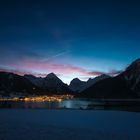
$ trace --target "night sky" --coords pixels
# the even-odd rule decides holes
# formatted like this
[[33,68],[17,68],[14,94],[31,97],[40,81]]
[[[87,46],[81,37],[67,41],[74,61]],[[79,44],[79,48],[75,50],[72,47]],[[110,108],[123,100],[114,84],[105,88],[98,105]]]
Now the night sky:
[[57,74],[63,81],[67,83],[74,78],[78,77],[82,80],[86,80],[90,77],[94,77],[103,73],[111,74],[115,74],[123,70],[134,60],[140,57],[140,1],[132,0],[66,0],[1,0],[0,3],[0,70],[9,71],[21,74],[33,74],[37,76],[46,76],[48,73],[53,72]]

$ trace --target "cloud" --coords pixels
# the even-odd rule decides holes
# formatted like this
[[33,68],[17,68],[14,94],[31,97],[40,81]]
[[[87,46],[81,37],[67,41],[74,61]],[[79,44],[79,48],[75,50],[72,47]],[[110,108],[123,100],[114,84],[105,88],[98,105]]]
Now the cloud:
[[[1,70],[6,70],[10,71],[10,70],[15,73],[20,73],[20,74],[24,73],[23,74],[27,73],[43,76],[47,75],[49,72],[53,72],[57,74],[66,75],[73,75],[86,76],[93,77],[98,76],[103,74],[114,75],[118,74],[122,71],[112,70],[111,71],[104,73],[106,72],[98,71],[88,71],[87,69],[71,65],[65,64],[57,64],[48,62],[44,61],[46,62],[42,62],[35,60],[25,60],[19,63],[9,64],[9,66],[7,67],[2,67],[1,65]],[[14,69],[9,69],[12,68]]]
[[108,72],[98,71],[94,71],[87,73],[90,75],[100,75],[104,74],[112,76],[115,76],[121,73],[122,72],[124,71],[122,70],[109,70]]
[[[88,75],[98,75],[102,73],[96,72],[90,72],[87,70],[83,68],[71,65],[65,64],[52,63],[44,61],[37,60],[33,60],[31,59],[29,60],[22,60],[22,61],[9,64],[6,66],[2,66],[1,64],[0,68],[3,70],[7,70],[11,71],[10,70],[17,73],[27,72],[34,73],[43,74],[47,74],[49,72],[53,72],[59,74],[67,74],[67,75],[71,74]],[[10,69],[13,68],[15,69]]]
[[108,75],[115,76],[123,72],[123,70],[110,70],[108,73]]
[[97,71],[91,71],[86,74],[89,75],[93,76],[91,75],[95,76],[98,75],[96,76],[100,75],[105,74],[105,72]]
[[24,69],[24,71],[13,68],[8,68],[4,66],[5,67],[0,66],[0,72],[6,72],[18,74],[18,75],[31,74],[29,71],[25,71]]
[[61,56],[68,54],[70,51],[68,49],[67,51],[63,51],[55,54],[45,59],[45,61],[50,61]]
[[5,64],[12,63],[16,62],[15,63],[23,60],[34,59],[32,60],[39,59],[41,59],[39,60],[43,59],[43,56],[42,55],[37,53],[33,51],[28,50],[18,47],[20,48],[12,47],[8,49],[7,47],[3,46],[2,49],[2,51],[0,47],[1,54],[0,52],[0,64]]
[[77,77],[83,80],[86,80],[92,77],[92,78],[103,74],[107,74],[113,76],[115,76],[122,72],[123,71],[117,70],[111,70],[107,72],[99,71],[95,70],[91,71],[85,68],[72,65],[68,64],[54,63],[51,62],[53,61],[49,61],[54,57],[58,57],[64,54],[66,52],[62,52],[64,53],[56,54],[56,56],[52,56],[48,61],[42,61],[42,59],[29,59],[31,58],[25,59],[21,59],[21,60],[16,62],[16,60],[14,63],[10,63],[2,65],[1,63],[0,67],[0,71],[4,71],[11,72],[21,75],[27,74],[31,74],[36,76],[39,77],[46,77],[47,74],[52,72],[54,73],[61,79],[65,82],[68,83],[74,78]]

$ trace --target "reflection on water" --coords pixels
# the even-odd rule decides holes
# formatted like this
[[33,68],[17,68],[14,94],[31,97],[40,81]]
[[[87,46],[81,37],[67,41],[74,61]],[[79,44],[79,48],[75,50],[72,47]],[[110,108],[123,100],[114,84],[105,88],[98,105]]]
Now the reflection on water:
[[40,108],[55,109],[67,108],[72,109],[79,109],[81,108],[86,109],[90,103],[90,101],[83,100],[79,100],[73,99],[71,100],[64,100],[61,102],[32,102],[16,101],[18,102],[14,101],[4,101],[0,102],[0,108]]
[[105,109],[122,110],[136,111],[140,111],[140,101],[136,102],[137,101],[129,101],[125,102],[115,101],[109,101],[95,100],[77,99],[72,99],[70,100],[65,100],[61,102],[26,102],[22,101],[18,102],[14,101],[4,101],[0,102],[0,108],[24,108],[41,109],[45,109],[43,108],[50,109],[64,109],[62,108],[69,109],[91,109],[98,110]]
[[83,109],[87,109],[88,105],[92,103],[91,101],[83,100],[78,100],[74,99],[72,100],[66,100],[60,103],[60,107],[63,108],[61,107],[66,108],[68,108],[81,109],[79,108]]

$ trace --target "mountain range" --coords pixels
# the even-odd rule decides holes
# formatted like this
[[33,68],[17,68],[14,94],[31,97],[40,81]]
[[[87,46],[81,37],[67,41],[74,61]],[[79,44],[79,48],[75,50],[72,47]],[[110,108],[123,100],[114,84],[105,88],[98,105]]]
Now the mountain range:
[[12,73],[4,72],[0,72],[0,95],[8,95],[12,93],[15,94],[20,94],[24,95],[33,94],[40,94],[38,95],[47,94],[64,94],[71,93],[73,92],[69,89],[68,85],[64,84],[55,74],[51,73],[49,74],[44,78],[39,77],[39,78],[32,75],[26,75],[22,76]]
[[80,79],[76,78],[71,81],[69,87],[72,91],[78,93],[82,92],[88,88],[96,83],[97,83],[97,82],[110,77],[111,76],[105,75],[107,74],[103,74],[94,78],[89,78],[88,81],[81,81]]
[[140,59],[137,59],[122,72],[118,75],[114,77],[109,76],[104,74],[94,78],[91,78],[87,81],[82,81],[78,78],[74,78],[70,83],[70,85],[65,84],[62,80],[61,80],[53,73],[48,74],[45,78],[37,77],[36,77],[32,75],[26,75],[22,76],[12,73],[4,72],[0,72],[0,95],[6,96],[11,94],[22,94],[26,95],[33,94],[73,94],[77,97],[94,98],[139,98],[140,96]]
[[127,67],[125,71],[124,71],[118,75],[114,77],[107,78],[96,83],[88,88],[82,92],[81,92],[79,96],[81,96],[91,98],[139,98],[140,96],[140,59],[135,60],[132,64]]

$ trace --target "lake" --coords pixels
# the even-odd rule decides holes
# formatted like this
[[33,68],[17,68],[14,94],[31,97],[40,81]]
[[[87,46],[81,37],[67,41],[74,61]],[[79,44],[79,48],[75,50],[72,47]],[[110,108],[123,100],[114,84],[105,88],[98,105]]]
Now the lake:
[[106,100],[96,99],[93,100],[89,99],[72,99],[68,100],[64,100],[60,102],[34,102],[16,101],[1,101],[0,104],[0,108],[21,108],[30,109],[28,108],[37,109],[84,109],[101,110],[121,110],[136,111],[140,111],[140,100],[115,100],[111,99]]

